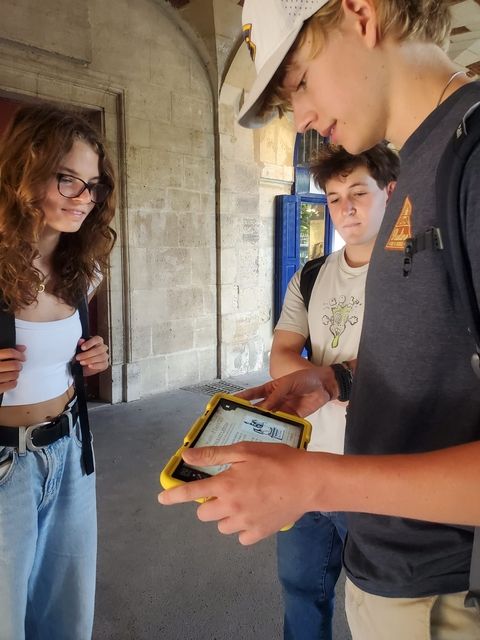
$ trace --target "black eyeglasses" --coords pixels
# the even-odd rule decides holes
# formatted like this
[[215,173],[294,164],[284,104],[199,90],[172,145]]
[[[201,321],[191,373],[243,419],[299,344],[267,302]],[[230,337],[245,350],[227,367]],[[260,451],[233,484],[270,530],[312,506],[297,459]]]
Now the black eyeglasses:
[[67,198],[77,198],[88,188],[92,203],[99,204],[104,202],[112,190],[109,185],[101,182],[95,183],[88,183],[77,177],[65,174],[59,173],[56,175],[57,179],[58,190],[61,195]]

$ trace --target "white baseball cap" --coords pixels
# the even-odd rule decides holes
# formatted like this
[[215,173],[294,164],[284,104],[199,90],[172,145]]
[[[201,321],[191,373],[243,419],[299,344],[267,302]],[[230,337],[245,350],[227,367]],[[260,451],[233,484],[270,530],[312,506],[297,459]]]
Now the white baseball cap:
[[238,121],[240,125],[249,128],[262,127],[274,117],[274,111],[260,116],[259,111],[262,104],[262,97],[266,88],[295,41],[305,21],[330,0],[245,0],[242,16],[244,38],[256,67],[257,76],[251,88],[239,114]]

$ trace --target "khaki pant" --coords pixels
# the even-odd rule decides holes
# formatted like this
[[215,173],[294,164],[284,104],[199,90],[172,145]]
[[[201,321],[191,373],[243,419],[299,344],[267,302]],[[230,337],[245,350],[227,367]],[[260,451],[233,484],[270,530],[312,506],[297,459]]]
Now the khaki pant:
[[465,592],[452,594],[419,598],[389,598],[368,594],[357,587],[347,578],[345,590],[347,617],[353,640],[480,640],[480,614],[478,610],[464,607]]

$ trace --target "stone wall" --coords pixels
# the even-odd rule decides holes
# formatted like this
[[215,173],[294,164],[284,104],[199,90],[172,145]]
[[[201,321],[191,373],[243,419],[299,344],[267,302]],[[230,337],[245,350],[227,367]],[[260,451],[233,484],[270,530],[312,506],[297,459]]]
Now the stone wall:
[[228,75],[220,96],[220,153],[222,173],[221,190],[221,231],[219,240],[221,248],[221,349],[222,375],[230,376],[257,370],[268,365],[273,327],[274,247],[274,210],[275,196],[290,193],[293,179],[293,152],[295,133],[292,123],[286,118],[274,121],[264,129],[251,131],[238,126],[235,119],[235,106],[238,102],[240,90],[229,84]]

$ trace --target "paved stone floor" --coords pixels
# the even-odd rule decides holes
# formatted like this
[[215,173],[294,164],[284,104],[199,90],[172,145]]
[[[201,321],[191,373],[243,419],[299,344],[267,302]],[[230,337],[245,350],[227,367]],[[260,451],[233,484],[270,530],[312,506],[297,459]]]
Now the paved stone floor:
[[[206,395],[179,390],[161,394],[128,404],[97,407],[90,413],[96,451],[99,518],[99,547],[97,597],[94,640],[274,640],[282,638],[282,606],[280,590],[276,576],[274,537],[251,547],[242,547],[235,537],[219,535],[215,524],[198,522],[193,504],[165,508],[157,503],[160,470],[209,399]],[[339,582],[334,640],[350,640],[343,605],[343,576]],[[258,376],[246,376],[234,380],[246,386],[260,382]]]

